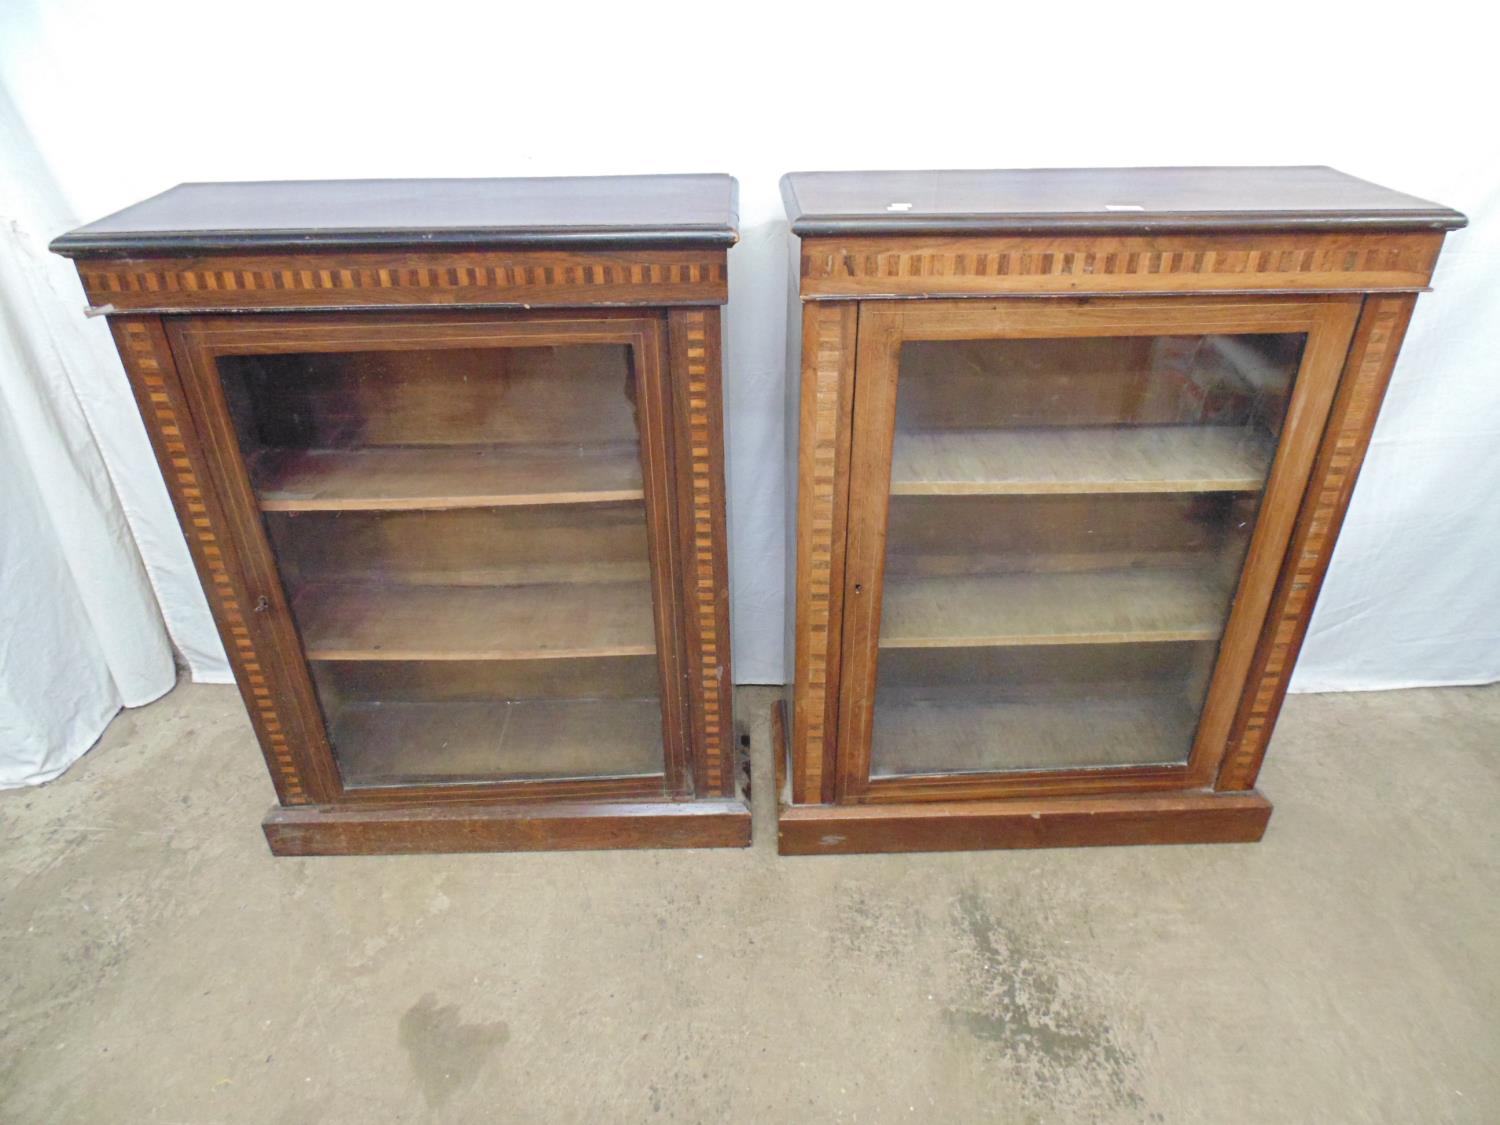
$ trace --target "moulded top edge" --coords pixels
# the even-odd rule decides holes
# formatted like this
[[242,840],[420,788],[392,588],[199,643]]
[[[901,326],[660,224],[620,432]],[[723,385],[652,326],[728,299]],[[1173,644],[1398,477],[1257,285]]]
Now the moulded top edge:
[[1468,220],[1459,212],[1321,166],[1260,168],[1157,168],[846,172],[798,172],[782,177],[782,193],[793,232],[803,237],[841,237],[865,235],[1034,235],[1052,233],[1136,234],[1259,231],[1444,231],[1463,227]]
[[716,174],[512,179],[307,181],[184,184],[55,238],[50,248],[68,257],[86,257],[268,251],[474,249],[596,249],[729,247],[737,241],[737,185],[732,176]]

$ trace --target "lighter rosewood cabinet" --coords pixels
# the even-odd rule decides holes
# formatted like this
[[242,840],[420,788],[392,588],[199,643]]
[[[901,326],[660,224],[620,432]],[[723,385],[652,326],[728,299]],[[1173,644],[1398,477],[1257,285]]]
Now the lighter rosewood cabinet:
[[748,844],[749,824],[732,730],[720,379],[720,306],[727,300],[726,252],[736,239],[735,182],[725,175],[542,180],[392,181],[184,185],[56,240],[54,250],[74,258],[91,304],[108,317],[279,797],[263,827],[275,853],[302,854]]
[[1258,772],[1417,293],[1427,288],[1445,232],[1465,224],[1459,213],[1322,168],[794,174],[781,184],[793,235],[791,386],[787,408],[792,466],[789,653],[794,682],[772,718],[783,764],[779,848],[792,854],[1133,843],[1256,841],[1272,807],[1255,789]]

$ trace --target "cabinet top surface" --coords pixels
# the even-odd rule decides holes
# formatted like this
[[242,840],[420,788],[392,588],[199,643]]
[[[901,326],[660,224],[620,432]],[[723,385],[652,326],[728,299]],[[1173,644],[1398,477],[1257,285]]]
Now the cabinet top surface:
[[1271,230],[1452,230],[1467,224],[1459,212],[1321,166],[836,172],[795,172],[782,177],[781,191],[793,232],[801,236],[1066,233],[1139,234],[1158,232]]
[[737,183],[730,175],[705,174],[551,178],[385,180],[185,183],[54,239],[52,250],[71,257],[265,250],[515,248],[731,246],[737,239]]

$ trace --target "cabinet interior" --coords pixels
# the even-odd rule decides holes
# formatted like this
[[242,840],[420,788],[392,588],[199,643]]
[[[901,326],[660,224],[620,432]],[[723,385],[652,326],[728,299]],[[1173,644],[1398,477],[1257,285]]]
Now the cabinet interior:
[[220,357],[225,395],[346,786],[651,775],[663,772],[663,732],[645,499],[631,352],[624,346],[584,344],[552,347],[439,348]]
[[1274,454],[1304,342],[1300,334],[909,341],[900,349],[871,758],[872,776],[1185,763]]

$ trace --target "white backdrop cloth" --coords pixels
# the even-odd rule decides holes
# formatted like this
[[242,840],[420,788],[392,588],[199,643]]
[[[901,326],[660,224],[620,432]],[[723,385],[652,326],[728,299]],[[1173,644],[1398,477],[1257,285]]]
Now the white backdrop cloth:
[[0,788],[39,783],[57,776],[93,743],[119,708],[147,703],[171,688],[175,678],[173,657],[158,605],[85,406],[72,380],[96,381],[111,370],[112,345],[101,324],[85,322],[66,263],[46,253],[45,239],[59,219],[46,205],[55,195],[8,101],[0,91]]
[[[568,7],[471,5],[455,38],[448,20],[361,9],[357,54],[366,69],[398,68],[405,82],[365,84],[358,99],[312,108],[298,83],[252,83],[173,102],[169,128],[120,127],[100,110],[121,105],[121,58],[196,57],[212,42],[214,68],[233,74],[317,73],[350,26],[340,7],[263,0],[251,22],[222,5],[162,0],[143,21],[136,6],[90,0],[12,0],[0,6],[0,71],[73,212],[92,219],[185,180],[540,175],[726,170],[739,177],[742,242],[730,254],[727,365],[734,668],[740,682],[781,682],[785,487],[782,418],[787,241],[777,178],[792,168],[925,168],[1320,163],[1465,210],[1473,226],[1449,237],[1433,294],[1423,296],[1294,681],[1293,690],[1353,689],[1500,680],[1500,503],[1500,455],[1493,431],[1500,416],[1500,158],[1487,36],[1450,36],[1442,50],[1402,54],[1398,97],[1373,80],[1353,92],[1343,67],[1301,65],[1310,58],[1383,59],[1393,50],[1389,20],[1350,21],[1343,6],[1265,0],[1253,21],[1177,3],[1192,19],[1123,17],[1114,7],[1090,14],[1069,5],[963,7],[967,41],[1066,44],[1069,81],[1057,83],[1055,51],[1010,52],[1003,68],[943,65],[954,49],[953,18],[851,21],[840,5],[709,6],[652,2],[656,35],[637,53],[663,63],[710,40],[735,44],[717,59],[714,97],[686,98],[671,84],[618,85],[619,43],[635,43],[639,9],[600,9],[606,30],[579,37]],[[198,678],[224,677],[217,640],[113,358],[99,347],[93,368],[74,371],[177,644]],[[870,104],[851,108],[847,66],[801,66],[796,82],[769,81],[805,44],[837,43],[841,59],[903,57],[942,81],[870,88]],[[1197,57],[1232,40],[1236,58],[1268,60],[1267,82],[1213,81],[1211,97],[1183,98],[1180,67],[1119,67],[1121,57]],[[574,80],[559,88],[549,52],[511,53],[507,89],[549,88],[550,97],[506,118],[503,139],[477,145],[474,136],[494,136],[493,43],[565,41]],[[598,129],[601,104],[622,120],[672,121],[666,129]],[[838,129],[807,128],[807,106],[840,106]],[[992,108],[1046,90],[994,129]],[[1429,20],[1462,22],[1467,9],[1433,0]],[[72,281],[58,313],[74,323],[81,295]]]
[[1295,691],[1373,690],[1428,685],[1489,683],[1500,677],[1500,383],[1500,191],[1493,188],[1470,210],[1471,227],[1449,235],[1430,294],[1420,297],[1291,687]]

